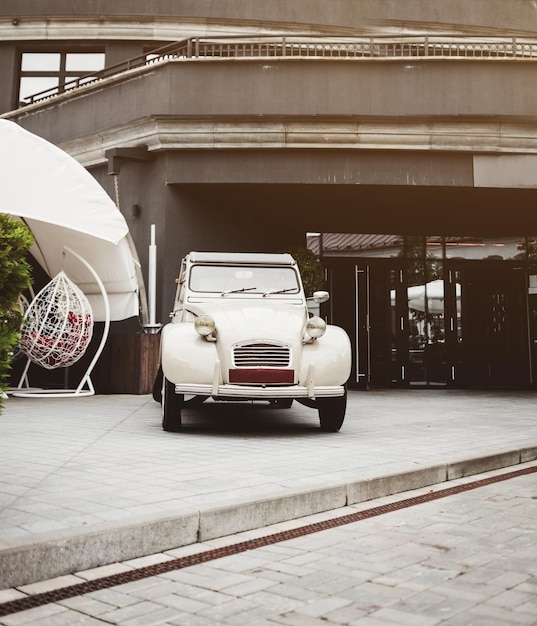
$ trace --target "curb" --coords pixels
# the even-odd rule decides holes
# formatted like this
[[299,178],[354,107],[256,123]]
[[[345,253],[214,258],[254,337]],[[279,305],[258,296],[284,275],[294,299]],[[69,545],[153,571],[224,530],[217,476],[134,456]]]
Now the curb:
[[239,502],[226,506],[196,510],[192,508],[158,516],[154,515],[133,519],[121,524],[96,524],[88,528],[42,534],[12,547],[6,547],[0,551],[0,590],[42,581],[121,561],[128,560],[275,524],[416,489],[424,488],[461,478],[537,460],[537,446],[515,450],[511,450],[398,473],[385,475],[334,486],[300,491],[284,496]]

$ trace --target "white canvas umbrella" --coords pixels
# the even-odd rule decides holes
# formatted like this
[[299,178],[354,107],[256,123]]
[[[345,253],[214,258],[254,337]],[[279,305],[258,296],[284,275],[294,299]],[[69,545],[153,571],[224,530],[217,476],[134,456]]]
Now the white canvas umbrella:
[[12,122],[0,119],[0,212],[20,218],[27,224],[34,236],[35,242],[30,251],[36,260],[51,278],[63,271],[85,294],[91,306],[94,321],[105,321],[105,328],[100,346],[74,395],[80,395],[84,384],[89,385],[89,394],[94,392],[89,375],[104,346],[110,322],[137,316],[140,309],[146,315],[147,305],[139,296],[145,296],[137,254],[124,217],[96,180],[72,157],[49,142],[29,132]]
[[90,270],[73,254],[63,254],[65,246],[79,255],[94,269],[104,285],[110,304],[110,320],[115,321],[139,315],[139,292],[143,289],[137,256],[125,219],[105,191],[87,170],[69,155],[49,142],[29,132],[12,122],[0,119],[0,211],[23,219],[33,233],[35,240],[31,253],[49,276],[53,277],[63,269],[69,277],[86,295],[91,304],[95,321],[104,321],[105,313],[98,283]]

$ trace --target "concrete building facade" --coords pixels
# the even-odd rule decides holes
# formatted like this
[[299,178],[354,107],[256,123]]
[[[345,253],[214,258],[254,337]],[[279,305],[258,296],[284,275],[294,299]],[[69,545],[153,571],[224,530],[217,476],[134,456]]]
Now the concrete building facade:
[[[146,276],[150,225],[156,224],[158,252],[158,319],[165,324],[171,306],[179,260],[188,250],[279,251],[309,243],[321,256],[332,298],[324,314],[351,334],[355,363],[350,384],[360,387],[401,385],[508,386],[534,387],[537,383],[536,236],[537,160],[537,9],[532,1],[471,0],[418,0],[388,1],[313,0],[250,2],[245,0],[195,1],[81,0],[75,4],[62,0],[4,0],[0,8],[0,76],[6,88],[0,94],[2,115],[63,148],[83,164],[118,203],[136,242]],[[411,307],[410,288],[427,285],[422,310]],[[333,244],[340,232],[355,236],[343,245]],[[443,281],[442,298],[433,293],[433,281]],[[367,236],[381,238],[366,246]]]

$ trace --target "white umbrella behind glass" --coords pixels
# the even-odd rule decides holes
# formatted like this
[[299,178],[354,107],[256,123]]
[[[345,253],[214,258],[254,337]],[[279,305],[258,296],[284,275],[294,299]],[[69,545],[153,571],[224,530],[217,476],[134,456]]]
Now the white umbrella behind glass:
[[[431,314],[443,314],[445,305],[444,298],[444,280],[435,280],[422,285],[412,286],[407,288],[408,306],[410,309]],[[457,282],[456,287],[457,310],[460,308],[461,286]],[[391,297],[392,305],[395,305],[395,290],[391,290]]]

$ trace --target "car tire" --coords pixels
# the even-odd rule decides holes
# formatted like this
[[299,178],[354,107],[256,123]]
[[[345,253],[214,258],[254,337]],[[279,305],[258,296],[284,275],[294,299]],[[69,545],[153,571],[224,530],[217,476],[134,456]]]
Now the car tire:
[[347,400],[347,392],[345,388],[344,395],[330,398],[317,398],[317,403],[321,430],[325,432],[335,432],[339,431],[343,423],[345,417]]
[[175,385],[163,377],[162,398],[162,427],[164,431],[173,432],[177,432],[181,430],[181,411],[183,403],[183,394],[175,394]]
[[152,396],[155,401],[162,404],[163,375],[162,365],[159,365],[154,381],[152,389]]

